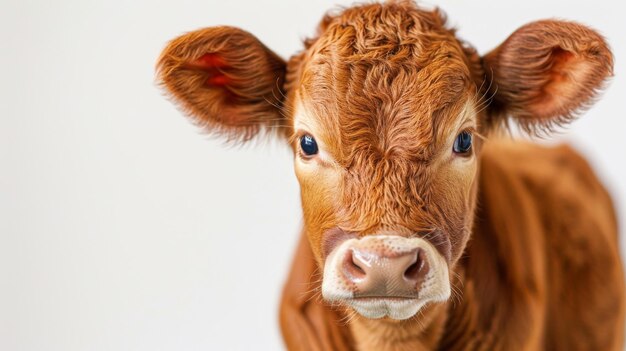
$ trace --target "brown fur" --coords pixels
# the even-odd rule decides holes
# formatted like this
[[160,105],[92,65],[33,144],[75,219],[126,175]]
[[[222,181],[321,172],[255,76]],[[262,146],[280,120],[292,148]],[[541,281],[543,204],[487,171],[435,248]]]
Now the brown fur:
[[[611,200],[584,160],[567,147],[548,148],[498,138],[498,126],[507,124],[509,115],[529,132],[542,133],[571,120],[590,104],[612,71],[612,56],[601,35],[576,23],[549,20],[527,24],[483,58],[445,26],[441,12],[422,10],[407,0],[384,3],[358,6],[324,17],[317,37],[306,41],[304,50],[285,63],[246,31],[228,27],[215,27],[183,35],[167,46],[158,62],[159,78],[176,101],[203,126],[234,139],[249,139],[262,129],[279,131],[293,144],[305,222],[302,237],[284,293],[280,316],[286,345],[294,350],[622,350],[625,307],[623,274],[617,244],[617,228]],[[448,263],[454,295],[448,302],[428,305],[409,321],[368,320],[341,306],[329,306],[319,298],[319,273],[324,264],[329,232],[336,230],[362,237],[383,231],[405,236],[419,236],[432,243]],[[451,141],[463,130],[475,134],[474,150],[465,156],[451,153]],[[316,137],[324,154],[310,159],[302,157],[297,140],[305,133]]]
[[485,56],[484,61],[497,84],[498,91],[491,109],[496,118],[503,118],[499,114],[510,114],[517,118],[523,127],[530,131],[538,131],[538,128],[550,129],[557,124],[565,123],[575,117],[580,108],[589,107],[608,76],[612,75],[613,60],[609,49],[601,36],[593,30],[572,22],[543,20],[522,26],[501,45]]
[[[270,125],[276,123],[280,117],[278,110],[280,102],[279,88],[284,79],[285,62],[251,35],[240,29],[229,27],[215,27],[192,32],[171,42],[158,61],[158,69],[162,84],[185,112],[194,117],[194,121],[206,130],[223,134],[233,140],[249,140],[257,134],[261,123]],[[204,63],[200,59],[208,56],[214,58]],[[212,81],[216,76],[223,81]]]

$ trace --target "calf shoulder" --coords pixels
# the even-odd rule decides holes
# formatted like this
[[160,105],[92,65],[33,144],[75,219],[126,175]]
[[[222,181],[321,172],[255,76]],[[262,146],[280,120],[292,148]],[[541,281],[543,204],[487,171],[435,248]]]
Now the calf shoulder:
[[457,270],[462,277],[462,302],[451,308],[450,329],[463,328],[469,332],[449,334],[465,336],[446,341],[452,350],[452,345],[465,345],[458,349],[521,350],[620,350],[623,346],[624,316],[624,278],[620,259],[615,212],[609,195],[585,160],[568,146],[548,147],[513,141],[488,141],[484,147],[479,178],[479,200],[473,235]]

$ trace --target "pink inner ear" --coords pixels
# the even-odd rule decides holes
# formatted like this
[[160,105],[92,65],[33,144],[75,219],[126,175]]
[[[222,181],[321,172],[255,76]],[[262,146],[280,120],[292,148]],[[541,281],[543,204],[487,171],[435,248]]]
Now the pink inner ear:
[[207,53],[202,56],[196,60],[197,65],[204,68],[208,69],[215,68],[226,68],[227,66],[226,62],[222,57],[215,53]]
[[589,65],[582,58],[578,57],[574,53],[561,49],[554,49],[551,56],[552,63],[547,84],[542,89],[543,93],[538,101],[532,107],[536,115],[540,117],[561,113],[565,110],[570,109],[571,100],[576,98],[579,92],[577,88],[577,84],[584,84],[587,82],[590,69]]
[[223,86],[228,84],[230,80],[225,75],[221,74],[217,75],[210,76],[206,81],[207,86],[208,85],[219,86]]
[[231,81],[227,76],[223,74],[221,70],[229,67],[223,57],[216,53],[207,53],[195,60],[191,61],[186,64],[187,67],[203,71],[207,74],[207,78],[205,84],[209,86],[225,86]]
[[552,72],[550,82],[556,83],[560,83],[567,80],[569,72],[568,71],[568,66],[575,57],[574,53],[561,49],[554,49],[552,53]]

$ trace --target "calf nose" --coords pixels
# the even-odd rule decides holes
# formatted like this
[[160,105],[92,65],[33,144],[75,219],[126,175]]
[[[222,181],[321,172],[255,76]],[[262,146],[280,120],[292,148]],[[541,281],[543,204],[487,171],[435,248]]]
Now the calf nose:
[[355,297],[417,297],[421,283],[429,269],[426,255],[422,249],[417,248],[401,253],[385,254],[354,248],[346,253],[342,269],[346,280],[356,288]]

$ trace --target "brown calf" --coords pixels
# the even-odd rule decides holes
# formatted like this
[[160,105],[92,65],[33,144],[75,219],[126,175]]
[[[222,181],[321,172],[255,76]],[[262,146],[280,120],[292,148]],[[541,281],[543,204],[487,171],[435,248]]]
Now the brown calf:
[[285,288],[280,321],[288,348],[296,350],[622,350],[624,321],[624,280],[617,244],[617,229],[611,199],[584,160],[568,147],[548,148],[501,138],[502,126],[513,120],[530,133],[543,133],[568,122],[589,105],[612,71],[612,55],[602,37],[590,28],[571,22],[549,20],[530,23],[517,30],[500,46],[483,57],[446,27],[441,12],[423,10],[407,0],[353,7],[324,18],[316,38],[305,41],[305,49],[285,62],[246,31],[229,27],[215,27],[192,32],[171,41],[158,62],[159,79],[183,110],[209,131],[227,136],[230,140],[247,141],[261,131],[275,131],[293,146],[296,172],[301,188],[304,228],[292,270]]

